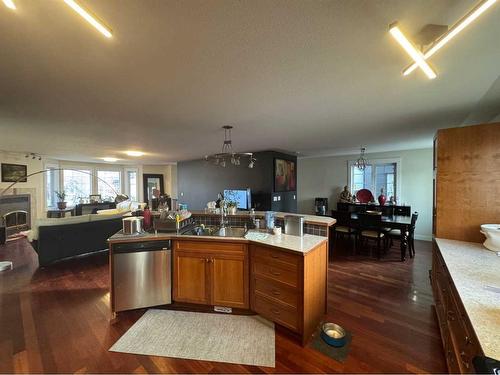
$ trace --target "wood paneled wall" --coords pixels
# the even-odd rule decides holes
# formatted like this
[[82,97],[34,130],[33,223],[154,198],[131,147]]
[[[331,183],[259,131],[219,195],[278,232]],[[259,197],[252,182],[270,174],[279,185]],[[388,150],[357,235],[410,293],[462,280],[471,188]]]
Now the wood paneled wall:
[[488,124],[438,130],[435,141],[435,204],[434,227],[436,237],[473,242],[484,242],[484,237],[480,232],[480,224],[493,223],[500,223],[500,123]]

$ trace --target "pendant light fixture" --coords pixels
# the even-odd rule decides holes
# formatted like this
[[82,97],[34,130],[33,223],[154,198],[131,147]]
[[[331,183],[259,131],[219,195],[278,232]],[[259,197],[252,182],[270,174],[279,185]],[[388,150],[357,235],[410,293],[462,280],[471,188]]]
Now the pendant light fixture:
[[365,151],[366,151],[365,147],[361,147],[360,150],[360,156],[356,161],[354,164],[359,170],[365,170],[365,169],[368,164],[368,162],[366,158],[365,157]]
[[241,165],[242,158],[248,158],[248,168],[254,168],[256,160],[253,156],[253,153],[242,153],[234,152],[232,146],[231,131],[233,128],[233,126],[227,125],[222,127],[224,130],[224,140],[221,151],[220,153],[213,154],[205,156],[205,160],[211,162],[215,165],[218,165],[225,168],[228,163],[237,166]]

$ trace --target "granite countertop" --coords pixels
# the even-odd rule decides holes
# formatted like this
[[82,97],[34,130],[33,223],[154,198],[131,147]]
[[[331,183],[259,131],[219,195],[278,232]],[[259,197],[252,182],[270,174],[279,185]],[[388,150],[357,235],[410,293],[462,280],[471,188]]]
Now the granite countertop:
[[498,360],[500,359],[500,257],[494,252],[487,250],[482,244],[435,238],[439,248],[469,318],[485,355]]
[[120,231],[116,233],[107,240],[111,243],[130,242],[173,239],[189,239],[217,241],[239,241],[247,243],[253,243],[276,247],[281,249],[298,253],[305,254],[319,245],[327,241],[327,237],[306,234],[302,237],[283,234],[277,235],[270,234],[264,231],[249,230],[245,237],[229,237],[209,236],[179,235],[175,233],[151,233],[147,232],[136,235],[127,235]]

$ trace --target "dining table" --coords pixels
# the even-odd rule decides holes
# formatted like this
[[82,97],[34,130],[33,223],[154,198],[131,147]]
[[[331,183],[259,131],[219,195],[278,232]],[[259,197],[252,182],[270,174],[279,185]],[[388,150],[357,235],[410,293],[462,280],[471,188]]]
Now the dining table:
[[[399,229],[401,234],[400,241],[401,261],[405,261],[408,244],[408,237],[411,225],[411,216],[396,215],[386,216],[382,215],[381,219],[382,227],[386,228],[395,229]],[[351,221],[354,225],[357,221],[358,217],[357,213],[351,213]]]

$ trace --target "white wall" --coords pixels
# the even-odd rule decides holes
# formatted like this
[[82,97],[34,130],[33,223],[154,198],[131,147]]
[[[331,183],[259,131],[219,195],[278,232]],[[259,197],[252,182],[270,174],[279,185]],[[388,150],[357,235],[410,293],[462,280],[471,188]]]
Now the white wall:
[[[432,196],[433,172],[432,168],[433,150],[429,149],[414,150],[366,154],[367,159],[401,158],[401,196],[398,203],[404,202],[412,206],[412,211],[420,212],[415,233],[417,239],[432,240]],[[357,159],[359,155],[322,157],[312,158],[298,158],[298,211],[302,213],[314,213],[314,197],[327,197],[329,201],[329,209],[335,209],[338,196],[348,180],[348,161]]]

